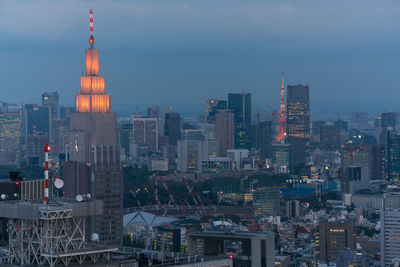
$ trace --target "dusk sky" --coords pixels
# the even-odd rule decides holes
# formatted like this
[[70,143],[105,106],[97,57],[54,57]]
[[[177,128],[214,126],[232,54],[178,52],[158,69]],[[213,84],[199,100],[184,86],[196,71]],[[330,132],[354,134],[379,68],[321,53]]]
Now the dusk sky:
[[100,51],[100,74],[106,76],[106,91],[111,93],[112,109],[118,111],[142,110],[149,105],[172,105],[177,112],[196,113],[204,112],[206,97],[226,98],[227,92],[240,92],[243,87],[253,94],[253,110],[267,111],[269,103],[278,108],[280,99],[280,73],[284,73],[288,84],[309,83],[312,109],[330,107],[334,110],[365,109],[378,106],[381,111],[398,109],[400,97],[400,2],[381,0],[340,0],[332,1],[310,0],[274,0],[268,1],[242,0],[206,0],[78,1],[28,0],[24,1],[0,0],[0,61],[1,101],[16,103],[40,103],[41,93],[45,91],[59,91],[63,106],[72,106],[75,92],[79,90],[79,77],[84,67],[84,50],[88,47],[89,29],[89,9],[93,7],[95,45]]

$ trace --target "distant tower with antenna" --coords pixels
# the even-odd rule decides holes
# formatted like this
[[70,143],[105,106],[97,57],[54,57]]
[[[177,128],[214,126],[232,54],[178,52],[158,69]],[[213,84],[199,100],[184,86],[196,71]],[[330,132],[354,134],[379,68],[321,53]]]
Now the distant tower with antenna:
[[285,99],[284,80],[284,74],[282,74],[281,94],[280,115],[280,122],[278,135],[276,137],[276,141],[279,142],[286,136],[286,124],[285,105]]
[[70,129],[66,151],[66,160],[63,167],[65,197],[74,198],[79,195],[77,200],[81,200],[82,196],[89,195],[95,200],[102,199],[104,216],[93,216],[89,218],[88,233],[98,233],[100,243],[120,247],[122,243],[123,234],[122,227],[123,223],[122,194],[123,190],[122,183],[122,169],[120,159],[120,145],[117,138],[116,115],[111,109],[110,93],[106,93],[105,82],[105,77],[100,75],[99,68],[99,51],[95,46],[95,40],[93,32],[93,10],[90,8],[89,17],[90,29],[89,46],[86,50],[85,66],[86,72],[80,78],[80,92],[75,95],[75,109],[70,116]]

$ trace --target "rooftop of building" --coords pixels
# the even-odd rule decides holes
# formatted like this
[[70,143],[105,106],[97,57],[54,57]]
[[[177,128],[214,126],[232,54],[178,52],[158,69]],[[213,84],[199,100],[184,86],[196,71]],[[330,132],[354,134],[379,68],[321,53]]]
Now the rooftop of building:
[[265,236],[270,235],[274,235],[274,233],[272,232],[252,232],[232,231],[202,231],[204,232],[197,231],[199,232],[194,232],[189,234],[190,236],[201,237],[209,237],[230,238],[251,238],[258,237],[265,238]]
[[41,212],[60,212],[70,210],[72,211],[72,216],[77,217],[83,216],[102,215],[103,213],[103,202],[99,200],[94,200],[78,202],[72,199],[64,199],[55,204],[46,205],[42,202],[11,201],[6,201],[0,202],[0,217],[4,218],[23,219],[34,220],[38,220]]
[[177,220],[176,218],[160,216],[154,215],[154,214],[142,211],[138,211],[124,215],[123,220],[123,226],[125,227],[131,224],[140,223],[142,223],[153,227],[160,226],[160,225],[174,222]]

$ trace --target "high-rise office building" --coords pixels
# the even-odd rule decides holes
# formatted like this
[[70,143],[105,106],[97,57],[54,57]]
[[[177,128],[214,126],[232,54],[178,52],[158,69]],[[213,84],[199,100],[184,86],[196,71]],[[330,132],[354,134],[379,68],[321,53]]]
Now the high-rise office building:
[[60,113],[59,96],[58,92],[44,92],[42,95],[42,106],[47,107],[49,110],[51,116],[50,117],[51,120],[56,120],[60,119]]
[[326,124],[326,121],[322,120],[312,121],[312,126],[311,130],[312,134],[316,136],[316,137],[320,137],[321,128]]
[[158,138],[159,134],[158,127],[158,118],[146,118],[136,117],[132,115],[131,117],[132,129],[132,139],[131,141],[136,143],[139,145],[148,145],[149,151],[154,152],[158,152],[159,148],[158,147]]
[[288,137],[284,139],[286,144],[290,144],[290,162],[289,167],[290,165],[290,170],[292,173],[296,173],[300,172],[305,169],[304,168],[307,162],[307,154],[309,142],[309,139],[307,138],[292,137]]
[[291,159],[290,166],[291,170],[295,172],[306,164],[306,157],[310,134],[310,113],[309,90],[308,85],[296,85],[294,86],[288,85],[287,88],[286,123],[286,131],[287,135],[285,142],[291,144]]
[[260,156],[263,160],[268,159],[272,159],[273,153],[272,144],[273,134],[273,130],[272,121],[263,121],[265,122],[260,122],[260,127],[259,125],[260,131],[260,137],[259,146]]
[[340,149],[341,139],[341,129],[339,126],[333,125],[325,125],[320,128],[320,143],[327,149],[331,149],[336,150]]
[[244,90],[242,94],[228,93],[228,109],[232,110],[234,114],[234,144],[235,148],[240,149],[251,149],[251,115],[252,117],[251,110],[251,93],[245,93]]
[[387,170],[389,181],[394,182],[398,182],[400,179],[400,135],[399,135],[389,132],[387,136],[388,136],[387,153],[387,157],[388,165],[387,163],[388,171]]
[[218,146],[216,138],[216,124],[214,123],[209,123],[205,122],[207,123],[199,123],[198,125],[200,128],[207,144],[208,157],[214,158],[218,156]]
[[356,249],[355,244],[355,235],[354,222],[350,221],[342,221],[328,222],[320,221],[318,230],[316,242],[317,248],[317,254],[320,261],[331,262],[335,262],[338,256],[340,251],[348,248],[352,250]]
[[178,140],[177,145],[177,167],[178,171],[183,172],[196,172],[201,171],[202,161],[208,159],[207,143],[205,140],[202,130],[194,129],[187,129],[182,132],[182,140]]
[[19,158],[20,154],[21,129],[22,124],[21,119],[21,111],[17,111],[15,112],[8,112],[0,113],[0,164],[5,165],[5,164],[16,163]]
[[44,156],[43,149],[48,142],[48,138],[47,135],[38,133],[38,134],[34,133],[34,134],[29,135],[25,144],[25,162],[30,166],[42,166],[40,165],[44,163]]
[[197,172],[201,171],[202,161],[208,159],[207,145],[206,141],[202,140],[194,139],[186,139],[177,141],[177,167],[178,171],[183,172]]
[[368,114],[364,112],[353,112],[352,114],[351,123],[353,128],[362,130],[368,128]]
[[234,149],[234,113],[230,110],[218,110],[215,116],[216,125],[215,123],[215,130],[218,147],[218,157],[227,157],[227,149]]
[[375,145],[368,145],[369,161],[369,169],[370,175],[369,175],[371,180],[380,180],[384,179],[386,170],[385,169],[385,164],[384,147],[385,146],[373,144]]
[[375,118],[374,123],[375,131],[375,135],[376,141],[380,144],[387,146],[387,136],[388,132],[396,130],[396,126],[398,117],[399,117],[398,113],[394,112],[387,112],[381,114]]
[[159,107],[157,106],[150,106],[148,107],[147,108],[147,117],[152,118],[159,118]]
[[121,146],[121,148],[126,156],[131,156],[129,155],[130,149],[130,145],[132,133],[132,124],[130,123],[124,123],[126,124],[122,124],[119,130],[119,142]]
[[177,145],[177,141],[180,140],[181,136],[181,129],[180,125],[181,125],[180,117],[179,113],[167,113],[165,114],[164,129],[164,135],[169,137],[169,144],[172,145],[176,146]]
[[74,109],[71,107],[60,107],[60,119],[69,119],[70,115],[73,111]]
[[59,154],[57,154],[60,158],[60,160],[65,160],[66,146],[68,144],[69,140],[69,118],[67,119],[61,119],[57,121],[56,122],[55,126],[57,133],[57,147],[60,149],[57,149]]
[[289,85],[287,87],[287,94],[286,117],[287,137],[305,138],[310,138],[310,113],[309,90],[309,85],[297,85],[293,86]]
[[184,140],[197,140],[201,141],[205,140],[205,137],[202,130],[200,129],[186,129],[182,131],[181,139]]
[[168,106],[162,106],[161,118],[160,125],[160,132],[163,137],[165,134],[165,128],[164,130],[165,122],[165,117],[167,113],[172,113],[172,107]]
[[400,208],[399,210],[400,196],[398,192],[396,193],[389,193],[384,195],[384,208],[380,211],[381,234],[381,249],[380,253],[382,266],[393,266],[394,260],[400,258],[399,252],[400,242]]
[[397,113],[395,112],[387,112],[381,114],[381,125],[380,125],[382,129],[385,129],[390,128],[395,129],[396,125],[397,117]]
[[342,133],[343,132],[347,132],[348,130],[348,122],[342,119],[339,119],[335,121],[334,124],[335,126],[339,126],[339,127]]
[[60,134],[57,128],[57,122],[60,118],[60,113],[59,96],[57,92],[44,92],[42,95],[42,106],[47,108],[49,112],[49,142],[52,147],[53,152],[56,151],[55,155],[59,153],[58,141],[59,143]]
[[286,173],[289,171],[290,165],[291,152],[292,150],[290,144],[286,144],[279,143],[275,144],[272,144],[272,149],[273,153],[272,157],[273,163],[277,167],[278,167],[279,172]]
[[70,117],[70,138],[66,161],[63,168],[65,183],[64,190],[68,196],[74,197],[78,194],[90,194],[94,199],[103,201],[103,216],[89,217],[89,233],[98,233],[101,242],[109,245],[118,246],[122,245],[122,169],[120,159],[120,147],[117,141],[116,122],[116,114],[111,112],[110,101],[110,95],[105,93],[105,85],[104,76],[99,76],[99,57],[98,49],[94,48],[94,38],[92,32],[89,40],[90,46],[86,51],[86,75],[81,76],[81,84],[80,93],[75,95],[75,110]]
[[48,107],[42,107],[35,104],[24,104],[22,112],[22,137],[21,141],[25,144],[29,135],[36,134],[44,134],[48,136],[49,132],[49,117],[50,115]]
[[289,200],[285,202],[286,206],[286,216],[289,218],[295,218],[300,216],[300,201],[298,200]]
[[226,100],[210,99],[210,98],[206,100],[206,120],[209,122],[215,122],[216,118],[217,117],[215,117],[218,110],[222,110],[227,109],[227,102]]

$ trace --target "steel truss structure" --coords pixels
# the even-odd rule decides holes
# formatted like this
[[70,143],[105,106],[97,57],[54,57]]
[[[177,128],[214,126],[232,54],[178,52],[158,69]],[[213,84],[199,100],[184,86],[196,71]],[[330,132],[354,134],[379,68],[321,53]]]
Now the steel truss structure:
[[85,239],[86,233],[85,228],[87,216],[73,216],[73,209],[63,207],[62,205],[54,206],[49,206],[41,205],[38,210],[39,213],[37,218],[10,218],[8,223],[9,237],[9,259],[11,264],[25,265],[26,264],[48,265],[52,267],[58,265],[62,265],[66,266],[73,263],[81,264],[85,263],[89,263],[93,264],[99,261],[110,259],[110,253],[117,250],[117,248],[89,247]]

